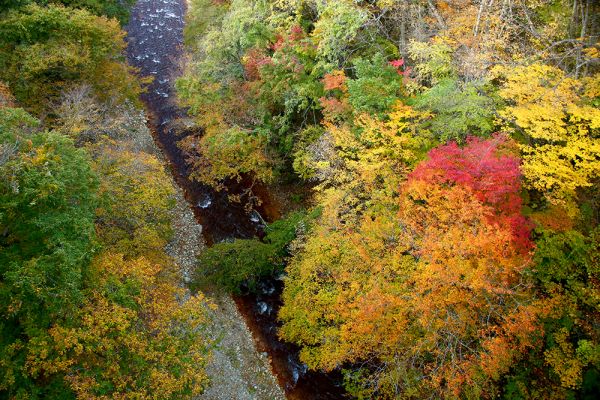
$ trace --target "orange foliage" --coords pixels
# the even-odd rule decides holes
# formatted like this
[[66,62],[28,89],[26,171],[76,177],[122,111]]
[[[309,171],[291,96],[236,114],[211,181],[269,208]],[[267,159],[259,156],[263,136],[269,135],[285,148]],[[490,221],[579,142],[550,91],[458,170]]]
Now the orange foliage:
[[530,296],[529,287],[522,279],[521,273],[530,261],[513,245],[510,227],[502,227],[489,222],[494,210],[480,202],[470,189],[457,186],[433,185],[417,180],[411,180],[404,187],[400,218],[419,262],[413,281],[415,294],[411,305],[417,324],[425,334],[411,346],[433,354],[435,360],[424,365],[431,385],[441,392],[459,395],[467,382],[472,387],[485,387],[509,368],[524,349],[535,345],[536,332],[540,334],[537,310],[527,306]]
[[343,70],[335,70],[330,73],[326,74],[322,80],[322,82],[324,85],[324,90],[329,91],[339,89],[346,93],[347,89],[346,82],[346,77]]

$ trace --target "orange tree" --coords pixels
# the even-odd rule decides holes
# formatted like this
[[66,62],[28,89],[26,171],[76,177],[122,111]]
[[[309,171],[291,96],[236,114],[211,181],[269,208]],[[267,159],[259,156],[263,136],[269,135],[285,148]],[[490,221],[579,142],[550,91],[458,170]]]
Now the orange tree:
[[[525,350],[538,345],[541,338],[539,316],[551,311],[551,305],[538,303],[523,272],[530,262],[528,233],[516,229],[510,218],[519,218],[520,210],[518,164],[504,138],[473,140],[462,150],[452,144],[431,151],[429,159],[421,163],[402,186],[397,198],[398,207],[377,208],[369,207],[348,223],[324,224],[317,228],[291,263],[283,297],[281,337],[304,346],[300,356],[312,368],[333,369],[351,363],[364,367],[347,370],[348,388],[359,396],[390,398],[400,395],[417,398],[433,393],[437,396],[486,396],[495,393],[496,383]],[[453,164],[455,169],[438,168],[445,160]],[[495,178],[504,184],[488,185],[486,180]]]

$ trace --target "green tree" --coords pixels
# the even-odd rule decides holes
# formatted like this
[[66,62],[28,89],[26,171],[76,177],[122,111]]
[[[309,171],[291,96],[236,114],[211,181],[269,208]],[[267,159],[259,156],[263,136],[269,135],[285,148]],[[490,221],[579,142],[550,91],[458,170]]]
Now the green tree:
[[72,312],[83,299],[82,290],[88,265],[95,248],[94,214],[96,205],[97,176],[91,170],[89,158],[83,150],[75,148],[71,139],[53,132],[28,132],[36,121],[21,110],[1,108],[0,115],[0,144],[11,146],[16,150],[0,167],[0,265],[0,312],[2,316],[0,327],[2,342],[0,353],[0,363],[3,373],[0,388],[11,395],[43,393],[33,387],[36,378],[27,374],[25,358],[32,339],[43,335],[53,321],[70,318]]
[[348,81],[349,102],[357,112],[364,112],[376,114],[387,112],[402,94],[402,78],[398,73],[396,69],[387,63],[386,59],[380,54],[376,54],[372,60],[362,59],[358,59],[353,63],[356,71],[356,78]]
[[[555,305],[554,310],[545,320],[546,340],[542,348],[529,354],[525,361],[515,365],[512,372],[508,376],[506,390],[508,398],[556,399],[580,396],[585,399],[593,397],[593,393],[598,391],[600,370],[600,330],[594,322],[600,309],[600,265],[598,257],[600,244],[599,230],[596,226],[587,236],[575,230],[568,230],[560,232],[547,229],[539,229],[534,262],[528,273],[535,279],[540,296],[550,303]],[[545,368],[532,369],[531,365],[543,366]]]
[[482,85],[475,83],[462,84],[455,80],[448,79],[442,81],[428,89],[415,100],[414,105],[421,110],[428,111],[433,114],[432,118],[426,122],[426,125],[439,140],[443,142],[453,140],[463,143],[468,135],[481,136],[486,136],[492,133],[495,126],[494,121],[496,105],[492,98],[484,94]]
[[68,7],[81,9],[85,9],[98,16],[105,16],[109,18],[116,18],[121,24],[125,24],[128,20],[130,13],[130,8],[135,2],[135,0],[49,0],[35,0],[39,3],[44,4],[49,2],[57,4],[62,4]]
[[60,92],[72,85],[86,82],[91,84],[99,98],[105,100],[111,98],[123,100],[128,99],[136,101],[140,91],[139,83],[132,75],[133,70],[125,62],[122,53],[125,47],[124,36],[117,21],[95,16],[84,10],[76,10],[54,5],[43,7],[33,4],[10,11],[0,20],[0,78],[6,81],[11,88],[17,100],[27,108],[36,112],[49,111],[50,103],[57,100]]
[[350,1],[343,0],[339,1],[317,2],[318,20],[316,21],[312,35],[317,45],[318,57],[325,66],[336,68],[343,65],[348,49],[352,48],[352,42],[358,35],[360,30],[367,20],[368,15],[367,11]]
[[198,265],[195,273],[193,287],[202,288],[207,285],[215,285],[235,293],[240,291],[242,283],[247,285],[250,290],[254,290],[259,279],[266,276],[271,276],[282,271],[289,253],[288,245],[296,238],[298,232],[306,232],[309,224],[315,215],[306,216],[302,213],[294,213],[269,225],[266,230],[267,236],[261,240],[255,239],[236,239],[231,242],[219,243],[203,251],[198,258]]

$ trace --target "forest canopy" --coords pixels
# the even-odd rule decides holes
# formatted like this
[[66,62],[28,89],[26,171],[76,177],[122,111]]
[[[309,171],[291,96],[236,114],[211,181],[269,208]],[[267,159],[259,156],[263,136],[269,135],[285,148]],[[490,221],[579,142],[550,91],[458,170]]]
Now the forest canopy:
[[[167,105],[191,129],[173,140],[192,181],[239,203],[262,228],[256,237],[231,237],[201,252],[189,288],[175,260],[165,251],[173,237],[176,188],[151,137],[140,99],[149,81],[127,62],[125,26],[134,0],[0,0],[0,399],[197,399],[209,385],[207,365],[215,339],[207,334],[209,301],[202,293],[206,288],[238,294],[257,291],[264,279],[278,280],[283,287],[276,312],[278,338],[298,348],[300,362],[308,369],[338,376],[348,396],[359,399],[595,399],[600,389],[600,4],[592,0],[188,0],[183,54],[171,76],[176,94]],[[265,223],[259,212],[270,209],[277,219]]]
[[[177,84],[179,99],[205,131],[180,143],[197,180],[225,191],[227,180],[249,180],[277,191],[295,184],[312,192],[304,207],[318,211],[310,224],[299,224],[295,239],[282,244],[286,272],[279,336],[301,347],[300,358],[310,369],[343,371],[347,392],[359,398],[592,398],[600,389],[599,271],[598,267],[600,151],[600,10],[595,2],[558,0],[502,2],[472,0],[432,1],[192,0],[186,31],[189,59]],[[274,242],[253,241],[220,244],[210,255],[210,270],[240,265],[248,282],[272,272],[263,261],[248,265],[243,260],[258,260]],[[239,276],[219,276],[222,285],[237,290]]]

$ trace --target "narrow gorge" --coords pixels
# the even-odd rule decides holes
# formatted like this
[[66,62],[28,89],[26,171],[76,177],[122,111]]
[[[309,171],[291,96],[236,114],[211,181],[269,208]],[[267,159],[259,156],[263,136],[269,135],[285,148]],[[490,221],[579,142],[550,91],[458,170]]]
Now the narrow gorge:
[[[190,271],[195,267],[195,258],[204,246],[233,238],[249,238],[261,234],[263,218],[258,214],[262,208],[248,213],[243,204],[230,202],[226,192],[219,192],[190,178],[191,171],[176,143],[189,135],[198,135],[202,132],[177,104],[174,87],[184,54],[183,40],[186,6],[186,0],[140,0],[133,6],[127,30],[127,55],[130,64],[138,68],[140,76],[152,78],[142,98],[149,116],[149,126],[179,188],[175,220],[175,238],[170,252],[183,270]],[[284,397],[297,400],[346,398],[341,385],[341,376],[310,371],[297,359],[299,349],[278,339],[276,313],[281,303],[282,282],[278,279],[266,279],[261,284],[259,293],[232,297],[225,294],[215,294],[213,300],[218,307],[212,314],[211,335],[219,340],[213,360],[208,369],[212,384],[202,398],[209,399],[278,399]],[[240,193],[244,190],[243,184],[228,184],[228,193]]]

